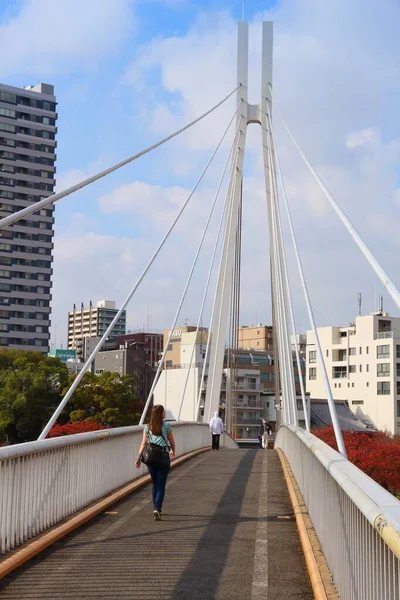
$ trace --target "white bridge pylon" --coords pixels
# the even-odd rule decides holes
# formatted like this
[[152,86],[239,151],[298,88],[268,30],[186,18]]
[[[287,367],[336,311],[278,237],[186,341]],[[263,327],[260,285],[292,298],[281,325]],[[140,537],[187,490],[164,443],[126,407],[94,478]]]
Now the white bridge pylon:
[[266,134],[267,130],[266,107],[267,103],[271,106],[272,67],[273,63],[273,22],[264,22],[262,26],[261,99],[259,104],[249,104],[248,99],[248,68],[249,24],[241,21],[238,26],[237,75],[237,99],[240,106],[237,117],[239,132],[236,150],[233,155],[233,166],[231,180],[228,188],[227,209],[222,253],[214,302],[215,306],[211,327],[210,359],[208,373],[208,381],[204,411],[204,418],[209,420],[219,406],[226,340],[228,331],[229,312],[234,286],[234,265],[241,206],[243,183],[243,168],[247,126],[251,123],[259,124],[263,132],[263,142],[265,157],[266,193],[270,235],[271,263],[272,295],[279,291],[280,298],[274,298],[280,307],[278,327],[281,331],[278,344],[279,365],[287,367],[285,375],[281,373],[282,385],[284,391],[283,406],[284,421],[297,425],[296,397],[291,354],[290,338],[287,320],[287,290],[284,283],[278,288],[278,282],[275,276],[273,265],[278,259],[273,250],[273,215],[271,166],[273,159],[272,148],[264,146],[269,143]]

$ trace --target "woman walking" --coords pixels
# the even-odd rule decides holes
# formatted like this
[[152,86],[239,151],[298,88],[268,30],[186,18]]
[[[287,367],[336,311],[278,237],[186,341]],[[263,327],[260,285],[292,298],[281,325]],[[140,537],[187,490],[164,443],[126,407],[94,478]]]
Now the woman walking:
[[147,443],[154,444],[161,447],[167,453],[169,452],[168,460],[162,461],[167,464],[159,464],[147,465],[153,483],[152,492],[154,514],[154,521],[161,521],[162,504],[164,499],[166,483],[170,467],[170,458],[175,459],[175,442],[170,423],[164,421],[165,417],[165,411],[163,405],[157,405],[153,407],[149,424],[144,428],[142,441],[136,463],[136,467],[140,468],[142,453]]

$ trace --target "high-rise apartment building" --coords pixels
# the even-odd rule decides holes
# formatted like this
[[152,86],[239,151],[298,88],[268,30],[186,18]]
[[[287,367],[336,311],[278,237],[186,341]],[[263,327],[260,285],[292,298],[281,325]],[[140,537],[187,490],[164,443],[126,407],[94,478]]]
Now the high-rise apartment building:
[[[391,317],[386,313],[379,312],[359,317],[349,327],[327,327],[317,328],[333,396],[335,400],[347,401],[350,408],[360,420],[381,430],[386,430],[393,434],[400,434],[400,318]],[[317,354],[314,340],[311,330],[307,334],[307,357],[306,386],[312,400],[317,399],[326,399],[326,395],[321,370],[317,362]]]
[[[22,348],[47,353],[49,349],[50,306],[52,280],[54,207],[50,206],[0,231],[0,346],[16,349]],[[4,217],[53,194],[55,183],[56,137],[56,100],[53,86],[43,83],[23,89],[0,84],[0,217]]]
[[[104,334],[114,318],[118,311],[115,306],[115,301],[101,300],[95,306],[90,302],[89,307],[85,308],[81,303],[81,309],[77,310],[75,304],[73,311],[68,313],[68,349],[76,350],[77,357],[81,360],[87,358],[84,347],[85,338],[101,338]],[[126,330],[126,313],[124,310],[111,332],[110,339],[125,334]]]

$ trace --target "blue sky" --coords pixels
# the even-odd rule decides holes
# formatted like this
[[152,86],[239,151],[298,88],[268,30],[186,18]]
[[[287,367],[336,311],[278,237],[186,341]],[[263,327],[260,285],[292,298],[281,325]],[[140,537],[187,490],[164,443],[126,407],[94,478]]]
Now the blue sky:
[[[0,63],[0,81],[19,86],[45,81],[55,85],[59,111],[57,181],[59,190],[131,154],[197,116],[235,88],[236,23],[241,14],[241,2],[169,0],[98,0],[94,12],[91,3],[78,0],[8,0],[0,5],[0,55],[9,59]],[[246,2],[246,17],[251,23],[250,63],[251,101],[256,103],[258,90],[260,28],[262,19],[274,20],[274,90],[289,123],[304,148],[340,202],[396,282],[400,283],[398,256],[400,121],[398,114],[400,47],[396,29],[400,16],[397,0],[385,0],[383,7],[372,0],[282,0],[278,2]],[[66,314],[72,304],[105,298],[121,301],[140,272],[197,177],[234,110],[233,101],[190,133],[57,205],[56,220],[53,317],[53,342],[66,341]],[[301,249],[319,324],[345,324],[354,318],[358,291],[364,293],[366,310],[371,310],[381,289],[305,171],[276,118],[277,133]],[[127,311],[130,327],[144,327],[149,310],[153,328],[170,326],[228,147],[228,141],[177,232]],[[242,322],[270,321],[268,243],[259,135],[253,126],[248,135],[249,154],[246,163],[243,266]],[[213,241],[210,234],[195,283],[189,288],[187,316],[194,323]],[[308,326],[294,265],[292,248],[287,237],[287,250],[299,331]],[[11,43],[18,50],[8,54]],[[386,307],[396,312],[388,299]]]

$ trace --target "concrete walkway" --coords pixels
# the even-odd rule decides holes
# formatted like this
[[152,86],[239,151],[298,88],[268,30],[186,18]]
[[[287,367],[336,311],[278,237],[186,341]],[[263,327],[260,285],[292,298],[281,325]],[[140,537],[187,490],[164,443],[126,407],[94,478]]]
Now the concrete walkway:
[[202,454],[170,473],[162,522],[153,522],[150,487],[147,486],[58,543],[0,583],[0,600],[187,600],[255,600],[312,599],[313,596],[279,459],[275,451],[251,450],[224,450]]

